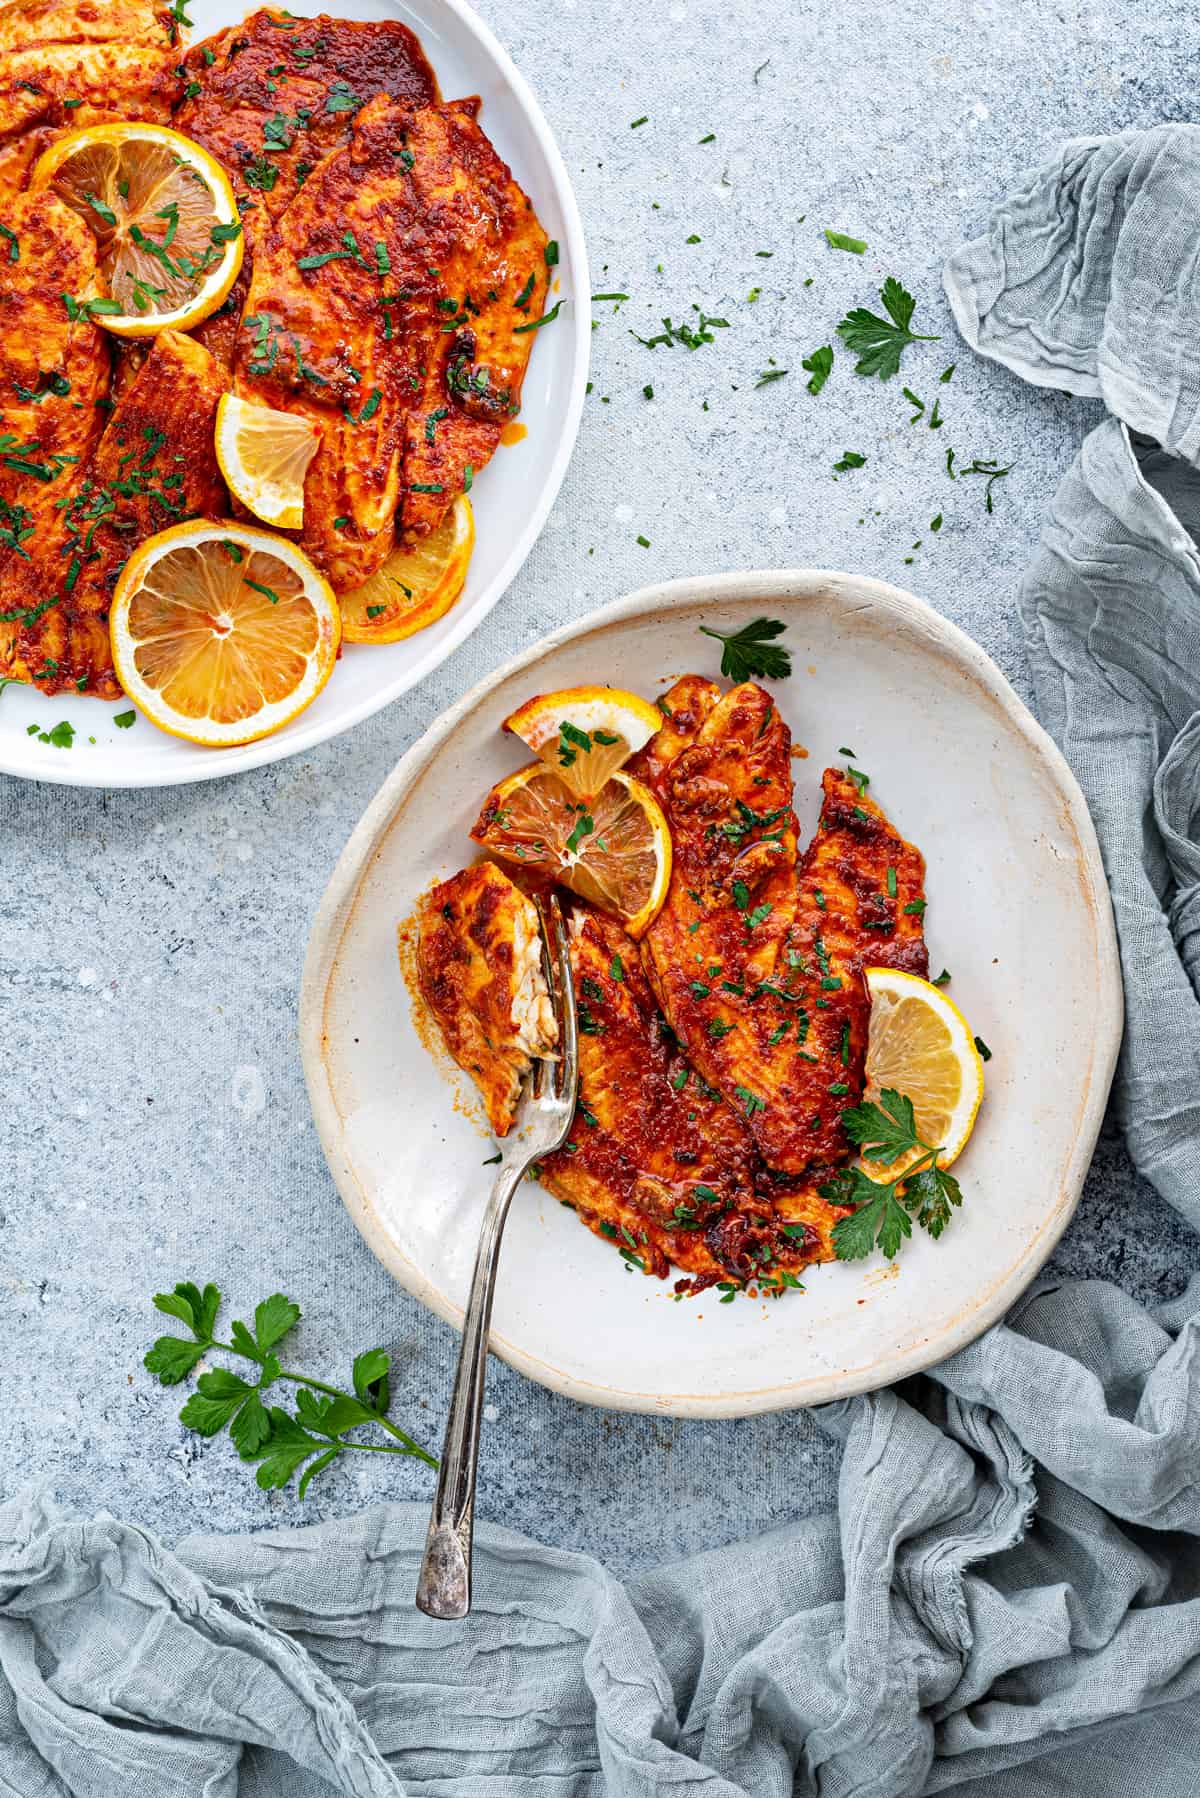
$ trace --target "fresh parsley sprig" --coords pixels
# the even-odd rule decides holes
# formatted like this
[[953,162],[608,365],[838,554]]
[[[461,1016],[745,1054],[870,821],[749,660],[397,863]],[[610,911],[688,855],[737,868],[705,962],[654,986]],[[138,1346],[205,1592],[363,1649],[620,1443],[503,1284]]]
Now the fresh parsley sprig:
[[853,1215],[839,1219],[833,1229],[833,1244],[838,1260],[863,1259],[877,1246],[889,1260],[896,1256],[904,1239],[911,1237],[913,1217],[936,1240],[949,1222],[952,1208],[962,1205],[962,1191],[955,1177],[938,1164],[944,1149],[924,1143],[917,1131],[912,1100],[894,1089],[883,1089],[879,1103],[868,1102],[843,1113],[843,1124],[865,1159],[889,1167],[916,1151],[920,1156],[892,1181],[871,1180],[858,1168],[845,1168],[819,1188],[820,1195],[839,1205],[854,1205]]
[[[241,1320],[231,1323],[228,1343],[214,1336],[222,1296],[216,1285],[181,1282],[171,1292],[154,1295],[155,1309],[184,1323],[192,1337],[160,1336],[144,1359],[144,1365],[165,1387],[182,1383],[211,1350],[220,1350],[252,1364],[258,1374],[251,1380],[224,1366],[202,1372],[179,1417],[183,1425],[207,1438],[226,1428],[243,1461],[258,1463],[257,1484],[263,1490],[283,1488],[302,1467],[298,1491],[302,1499],[312,1479],[348,1450],[415,1457],[435,1468],[438,1461],[386,1416],[390,1403],[390,1356],[381,1348],[370,1349],[354,1359],[351,1393],[281,1367],[276,1351],[302,1318],[299,1307],[281,1293],[274,1294],[255,1307],[253,1331]],[[296,1386],[295,1413],[264,1401],[264,1394],[279,1381]],[[368,1424],[384,1431],[393,1441],[384,1443],[349,1440],[349,1433]]]
[[865,308],[855,308],[838,324],[837,331],[851,351],[860,356],[854,370],[859,375],[887,380],[899,371],[902,352],[907,345],[919,341],[938,341],[938,336],[913,333],[910,328],[916,302],[911,294],[893,277],[888,277],[879,293],[888,316],[887,320]]
[[778,620],[759,618],[737,632],[726,634],[709,627],[699,626],[700,632],[723,643],[721,674],[738,683],[756,678],[785,679],[792,673],[790,652],[781,646],[775,646],[772,641],[784,632],[786,625]]

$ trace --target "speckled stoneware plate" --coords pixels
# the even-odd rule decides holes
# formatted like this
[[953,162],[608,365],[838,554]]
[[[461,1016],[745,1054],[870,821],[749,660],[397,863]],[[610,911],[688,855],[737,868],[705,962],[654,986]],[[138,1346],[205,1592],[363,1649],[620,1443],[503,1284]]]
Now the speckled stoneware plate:
[[[140,718],[132,729],[117,729],[112,720],[129,706],[66,696],[51,699],[14,685],[0,692],[0,773],[78,786],[157,787],[216,778],[292,756],[355,725],[413,687],[449,656],[501,598],[533,548],[559,490],[578,434],[587,375],[591,320],[586,252],[578,210],[561,155],[529,86],[490,31],[463,0],[292,0],[290,12],[309,17],[321,12],[352,19],[398,18],[418,35],[445,97],[482,96],[481,124],[535,205],[543,227],[561,248],[555,297],[568,301],[555,323],[540,332],[523,390],[522,421],[528,432],[519,444],[501,449],[472,487],[478,539],[464,592],[445,618],[410,640],[382,648],[347,646],[327,687],[310,708],[279,734],[241,748],[209,751],[171,738]],[[253,9],[253,0],[189,0],[190,43],[239,21]],[[72,748],[59,748],[28,733],[31,725],[46,733],[66,718],[77,732]]]
[[851,745],[880,803],[928,857],[928,934],[934,967],[952,970],[952,995],[993,1051],[978,1128],[957,1166],[966,1202],[938,1244],[919,1231],[897,1259],[811,1269],[806,1293],[720,1305],[713,1293],[674,1303],[669,1284],[627,1272],[620,1258],[536,1185],[517,1195],[505,1237],[491,1344],[512,1366],[570,1397],[609,1407],[686,1416],[734,1416],[822,1401],[889,1383],[946,1357],[999,1318],[1041,1267],[1074,1210],[1101,1121],[1121,1034],[1122,996],[1110,904],[1093,827],[1072,773],[986,654],[920,601],[878,580],[821,571],[728,575],[651,587],[573,624],[490,677],[444,715],[398,764],[343,852],[313,928],[303,980],[300,1030],[310,1097],[327,1158],[349,1212],[381,1262],[439,1315],[459,1324],[494,1152],[469,1080],[425,1048],[397,957],[396,930],[424,888],[474,859],[467,834],[489,785],[527,759],[500,722],[534,692],[599,680],[653,695],[682,671],[718,672],[701,622],[728,631],[764,614],[785,620],[795,673],[771,690],[807,758],[794,764],[802,840],[815,826],[820,770]]

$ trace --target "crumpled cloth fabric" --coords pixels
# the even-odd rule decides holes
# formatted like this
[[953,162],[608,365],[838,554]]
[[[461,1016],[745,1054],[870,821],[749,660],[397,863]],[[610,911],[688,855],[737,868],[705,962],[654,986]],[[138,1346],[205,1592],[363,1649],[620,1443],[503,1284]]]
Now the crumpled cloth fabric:
[[[483,1526],[477,1537],[476,1610],[462,1625],[432,1624],[412,1604],[426,1510],[391,1505],[307,1530],[186,1541],[170,1553],[147,1532],[105,1517],[83,1521],[30,1494],[0,1507],[0,1793],[30,1798],[311,1798],[330,1793],[438,1798],[787,1798],[900,1798],[969,1785],[972,1798],[1191,1798],[1200,1766],[1200,1279],[1152,1314],[1106,1283],[1041,1284],[983,1339],[906,1386],[824,1409],[822,1422],[845,1440],[838,1511],[620,1584],[595,1562]],[[1139,1170],[1200,1230],[1200,551],[1200,235],[1200,130],[1173,127],[1068,143],[948,264],[945,283],[962,332],[974,347],[1035,383],[1103,397],[1109,411],[1063,481],[1020,598],[1040,714],[1074,767],[1094,814],[1112,889],[1126,988],[1128,1021],[1117,1086],[1118,1115]]]

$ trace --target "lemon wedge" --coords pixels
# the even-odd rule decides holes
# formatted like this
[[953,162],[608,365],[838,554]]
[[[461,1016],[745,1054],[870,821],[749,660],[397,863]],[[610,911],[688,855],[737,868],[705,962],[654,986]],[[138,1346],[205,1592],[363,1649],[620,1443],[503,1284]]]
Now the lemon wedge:
[[632,692],[597,686],[580,686],[533,697],[503,722],[503,728],[519,738],[576,798],[586,798],[599,793],[610,779],[661,728],[664,718],[656,707]]
[[599,793],[586,801],[576,799],[560,778],[538,762],[522,769],[494,787],[472,832],[472,838],[502,859],[531,870],[540,870],[605,911],[620,917],[629,936],[638,940],[653,921],[665,901],[671,873],[671,840],[666,818],[650,790],[630,776],[618,771]]
[[305,474],[322,441],[320,427],[301,417],[250,402],[228,393],[219,401],[215,432],[215,452],[222,475],[233,496],[262,522],[281,530],[298,530],[303,526]]
[[[868,967],[864,973],[871,1001],[864,1098],[877,1101],[882,1090],[891,1088],[913,1101],[917,1133],[923,1142],[941,1149],[937,1164],[945,1168],[960,1155],[972,1132],[984,1092],[984,1066],[970,1028],[958,1008],[941,989],[916,976],[888,968]],[[923,1155],[916,1149],[888,1166],[887,1177],[891,1181]],[[863,1163],[864,1171],[878,1180],[880,1171],[877,1163]]]
[[379,570],[364,584],[340,596],[345,641],[363,645],[380,645],[402,640],[433,624],[451,608],[463,590],[474,546],[475,534],[473,510],[465,495],[460,495],[438,528],[427,536],[397,547]]

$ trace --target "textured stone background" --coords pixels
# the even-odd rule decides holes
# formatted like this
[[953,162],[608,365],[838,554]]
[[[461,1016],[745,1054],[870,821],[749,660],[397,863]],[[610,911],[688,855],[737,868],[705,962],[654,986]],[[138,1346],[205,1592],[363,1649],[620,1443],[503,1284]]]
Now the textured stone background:
[[[1189,117],[1184,52],[1195,40],[1194,8],[1177,0],[1139,6],[1136,31],[1117,5],[856,0],[835,9],[809,0],[483,2],[482,10],[539,92],[578,189],[597,288],[631,294],[619,318],[598,307],[593,391],[565,492],[522,576],[482,630],[422,691],[306,758],[212,785],[139,795],[0,783],[0,1030],[4,1073],[0,1136],[0,1493],[33,1477],[85,1509],[104,1507],[177,1535],[349,1512],[368,1498],[426,1496],[430,1477],[400,1461],[339,1468],[306,1501],[261,1495],[224,1441],[207,1447],[176,1424],[174,1400],[139,1365],[155,1326],[148,1295],[184,1276],[216,1279],[239,1308],[280,1287],[305,1307],[297,1361],[314,1374],[347,1367],[354,1350],[382,1340],[398,1350],[398,1415],[436,1447],[457,1340],[385,1277],[342,1212],[311,1126],[296,1044],[296,991],[308,925],[335,858],[363,808],[403,750],[473,679],[550,628],[653,577],[768,565],[820,564],[876,573],[912,587],[975,636],[1027,693],[1012,597],[1048,497],[1095,411],[974,362],[954,336],[937,278],[942,258],[1020,174],[1062,138]],[[479,1511],[555,1544],[596,1551],[618,1571],[716,1544],[833,1502],[836,1454],[805,1414],[718,1425],[608,1416],[561,1400],[495,1366]],[[1175,1292],[1197,1260],[1197,1243],[1106,1140],[1055,1268],[1070,1275],[1108,1275],[1146,1298]],[[912,352],[903,379],[947,416],[940,433],[912,425],[899,385],[856,380],[844,358],[819,399],[805,393],[798,362],[892,272],[918,296],[920,325],[944,340]],[[710,348],[649,352],[632,340],[696,303],[731,322]],[[1014,465],[987,517],[980,482],[950,483],[943,470],[946,446]],[[863,259],[825,248],[825,224],[868,239]],[[868,455],[865,469],[835,482],[830,465],[848,447]],[[789,377],[756,389],[772,357]]]

